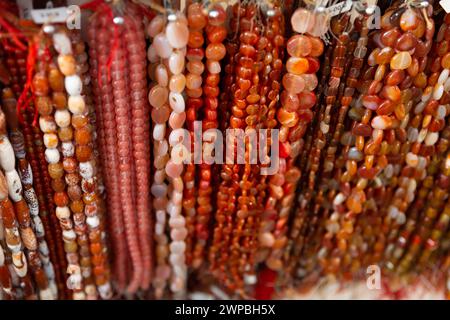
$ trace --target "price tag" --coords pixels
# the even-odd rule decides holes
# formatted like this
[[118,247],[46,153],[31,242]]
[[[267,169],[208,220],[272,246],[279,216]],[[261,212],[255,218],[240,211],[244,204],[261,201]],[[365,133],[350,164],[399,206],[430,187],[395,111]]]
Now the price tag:
[[450,13],[450,0],[441,0],[439,3],[443,9],[444,9],[446,13]]
[[34,22],[38,24],[51,23],[57,23],[66,22],[70,12],[67,7],[59,7],[57,8],[35,9],[31,10],[31,17]]
[[352,8],[352,0],[346,0],[346,1],[338,3],[329,7],[326,9],[329,15],[331,16],[335,16],[348,11]]

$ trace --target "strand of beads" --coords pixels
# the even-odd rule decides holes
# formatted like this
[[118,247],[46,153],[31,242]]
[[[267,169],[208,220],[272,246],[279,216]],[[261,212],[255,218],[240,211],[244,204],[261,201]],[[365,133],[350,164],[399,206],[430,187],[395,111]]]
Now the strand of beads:
[[[407,142],[410,146],[404,149],[406,164],[409,168],[415,170],[415,167],[419,166],[428,171],[426,176],[420,186],[420,180],[418,181],[420,190],[418,194],[419,198],[415,197],[414,204],[409,207],[409,213],[405,225],[401,228],[393,228],[389,234],[387,239],[388,243],[384,253],[386,259],[390,261],[391,265],[395,265],[402,254],[404,246],[399,247],[399,241],[401,242],[409,237],[418,217],[418,213],[422,210],[425,204],[423,199],[426,198],[433,184],[433,171],[430,172],[434,166],[433,159],[420,160],[425,156],[424,151],[431,149],[427,143],[432,142],[435,138],[438,142],[438,137],[435,133],[445,129],[445,118],[448,113],[445,106],[449,101],[448,86],[446,89],[446,84],[448,76],[448,71],[441,65],[445,57],[449,57],[447,42],[445,35],[448,28],[449,15],[446,15],[444,22],[437,33],[435,42],[431,51],[431,58],[428,62],[426,72],[432,74],[428,78],[427,86],[420,102],[415,106],[411,121],[411,125],[407,131]],[[442,97],[436,101],[433,87],[438,88],[436,92],[439,96],[442,88],[439,84],[443,84]],[[421,146],[416,143],[420,141],[425,142],[425,146]],[[422,123],[422,131],[417,127]],[[434,165],[439,166],[439,158]],[[426,152],[432,156],[434,152]],[[440,153],[441,158],[445,152]],[[429,99],[427,102],[424,98]],[[397,245],[393,244],[397,241]]]
[[[185,239],[187,235],[187,231],[185,227],[185,218],[181,215],[184,183],[181,176],[184,168],[183,162],[189,151],[185,148],[190,148],[190,144],[186,145],[186,131],[182,128],[186,119],[185,106],[185,102],[182,93],[184,86],[178,84],[186,84],[186,88],[195,89],[195,87],[183,74],[185,66],[185,52],[189,37],[188,21],[182,12],[171,16],[165,30],[165,34],[169,45],[172,49],[167,62],[170,74],[169,79],[169,103],[171,111],[170,117],[177,117],[177,121],[169,121],[169,149],[170,157],[165,166],[165,170],[169,183],[169,199],[166,210],[170,218],[169,222],[171,242],[169,246],[170,253],[169,258],[172,268],[172,274],[170,286],[171,291],[177,296],[181,297],[185,294],[187,277],[187,268],[185,260],[185,254],[186,246]],[[178,220],[177,224],[170,224],[171,220]]]
[[[65,257],[61,232],[55,210],[53,200],[53,193],[45,159],[42,135],[38,126],[32,126],[29,115],[33,113],[36,107],[30,103],[27,109],[20,110],[24,121],[20,123],[24,135],[27,158],[31,166],[33,177],[33,183],[39,203],[39,214],[43,223],[45,231],[45,237],[49,250],[50,259],[53,265],[58,288],[58,294],[60,299],[64,299],[68,290],[65,284],[65,275],[60,270],[65,270],[67,266]],[[13,73],[12,78],[12,88],[16,97],[20,96],[27,78],[26,57],[25,52],[15,52],[15,55],[7,59],[7,64],[9,68]],[[48,97],[36,97],[35,104],[48,103]],[[50,278],[52,276],[46,275]]]
[[[317,204],[322,201],[323,193],[323,188],[320,188],[315,195],[316,185],[320,185],[321,179],[324,174],[321,174],[321,170],[322,150],[326,148],[329,142],[330,136],[330,127],[332,128],[332,119],[335,114],[334,110],[342,78],[344,76],[345,58],[348,49],[349,35],[345,30],[348,22],[348,15],[332,21],[332,31],[335,35],[339,35],[334,44],[332,54],[330,75],[328,81],[324,87],[324,95],[323,100],[318,109],[318,116],[313,141],[314,141],[310,153],[312,155],[308,164],[309,170],[308,177],[304,184],[305,190],[300,203],[300,207],[296,215],[301,216],[303,221],[307,211],[311,211],[311,216],[304,222],[299,226],[300,232],[297,238],[296,244],[293,248],[290,270],[295,269],[295,265],[299,261],[298,257],[303,249],[304,239],[308,236],[305,232],[305,223],[309,226],[307,232],[312,233],[314,229],[317,218]],[[327,168],[323,168],[325,173]]]
[[[86,269],[82,272],[88,274],[89,284],[85,280],[85,290],[89,298],[96,298],[96,292],[92,277],[95,277],[95,285],[103,299],[109,298],[112,294],[110,284],[108,278],[106,248],[101,240],[101,236],[100,219],[97,212],[98,210],[97,180],[95,164],[93,161],[92,142],[92,131],[89,123],[87,106],[85,101],[85,97],[80,94],[83,92],[82,81],[80,75],[80,65],[75,62],[76,73],[72,75],[66,75],[66,91],[68,95],[67,105],[71,118],[71,124],[74,131],[74,137],[73,141],[68,149],[73,150],[78,162],[78,168],[75,169],[81,177],[79,183],[75,185],[69,185],[68,190],[72,191],[68,194],[72,201],[71,207],[74,212],[74,222],[81,221],[86,222],[77,226],[85,230],[82,234],[78,234],[78,241],[80,245],[80,252],[85,250],[84,243],[80,243],[81,238],[86,239],[86,244],[89,245],[87,254],[82,255],[81,265]],[[71,45],[69,41],[68,35],[62,32],[54,36],[54,43],[55,49],[59,51],[61,55],[68,51],[69,47],[62,49],[64,45]],[[73,202],[80,201],[79,209],[83,210],[75,212],[74,208],[79,208]],[[74,55],[72,45],[69,51]],[[66,181],[70,181],[66,176]]]
[[101,166],[107,174],[104,176],[107,193],[107,208],[110,225],[109,229],[114,253],[113,272],[116,282],[117,290],[120,294],[125,290],[128,280],[127,271],[128,273],[129,256],[127,248],[127,241],[121,203],[121,193],[119,187],[119,168],[118,145],[115,118],[115,112],[113,100],[112,85],[107,81],[108,77],[108,70],[106,64],[114,31],[110,27],[110,20],[104,15],[96,14],[95,18],[90,20],[89,29],[89,55],[91,66],[91,75],[94,95],[97,120],[97,128],[98,143],[100,150],[100,154]]
[[[100,185],[102,179],[100,165],[95,154],[92,154],[90,160],[83,162],[79,162],[79,172],[81,176],[81,186],[83,193],[84,211],[86,218],[86,222],[89,230],[88,234],[92,259],[93,271],[98,292],[102,299],[109,299],[112,295],[108,254],[106,243],[105,224],[103,213],[103,196],[101,192]],[[95,152],[96,141],[94,136],[95,132],[92,120],[92,114],[88,89],[90,83],[90,79],[85,73],[87,70],[85,46],[77,33],[72,39],[72,46],[76,55],[77,66],[77,71],[83,83],[82,96],[69,96],[68,101],[68,106],[69,110],[72,114],[72,126],[76,132],[74,132],[75,150],[80,146],[90,146]]]
[[427,205],[421,210],[423,211],[422,215],[418,217],[420,223],[417,224],[412,236],[412,241],[397,264],[397,270],[399,273],[403,273],[413,269],[419,270],[419,267],[423,266],[424,262],[423,259],[428,259],[431,252],[436,243],[434,239],[428,239],[432,233],[433,224],[437,223],[442,216],[444,220],[446,215],[445,209],[448,198],[448,191],[450,190],[448,181],[450,172],[450,153],[447,153],[441,164],[441,171],[437,181],[427,200],[428,200]]
[[10,135],[14,152],[19,162],[19,171],[23,190],[23,194],[27,207],[25,207],[25,203],[22,201],[16,205],[21,208],[21,215],[18,216],[21,230],[21,236],[27,249],[27,257],[35,280],[38,286],[40,298],[47,300],[52,300],[57,298],[57,289],[55,281],[55,274],[54,269],[49,257],[49,249],[45,237],[45,230],[41,219],[39,215],[39,203],[33,185],[33,175],[29,164],[25,157],[24,137],[18,129],[18,120],[16,114],[16,102],[11,91],[4,90],[3,95],[3,100],[7,117],[7,122],[11,132]]
[[[23,291],[23,296],[27,299],[37,299],[37,298],[28,270],[28,264],[25,253],[25,248],[22,241],[21,236],[23,232],[22,224],[23,220],[18,221],[15,210],[15,206],[8,197],[9,196],[16,204],[20,202],[25,202],[22,197],[22,188],[19,176],[15,168],[15,161],[13,149],[6,136],[6,130],[4,126],[4,116],[2,113],[0,118],[2,118],[3,126],[0,126],[0,164],[5,173],[0,171],[0,185],[4,185],[8,187],[1,189],[7,191],[0,194],[0,206],[2,218],[2,222],[5,232],[6,245],[11,253],[13,269],[19,278],[20,286]],[[36,245],[36,238],[27,237],[27,234],[23,234],[29,248],[35,249]],[[19,216],[19,209],[21,217],[24,210],[19,203],[17,206]]]
[[[3,224],[1,219],[0,222],[0,287],[1,291],[0,298],[4,300],[10,300],[14,299],[13,285],[7,263],[7,255],[3,246],[4,238],[4,229]],[[1,185],[0,188],[3,188],[0,193],[7,193],[7,185]]]
[[[256,118],[246,118],[247,126],[254,120],[254,126],[257,130],[259,149],[260,164],[251,166],[252,171],[249,180],[254,182],[249,193],[255,198],[249,201],[253,203],[251,208],[254,213],[248,217],[244,227],[242,245],[244,249],[243,259],[240,259],[240,268],[244,275],[244,283],[248,286],[257,283],[256,270],[256,262],[261,262],[261,257],[258,257],[259,240],[258,233],[263,228],[271,228],[274,223],[269,213],[270,221],[262,221],[262,216],[267,195],[267,176],[277,173],[277,158],[275,150],[270,150],[272,142],[277,143],[278,138],[271,130],[265,133],[266,128],[271,129],[278,125],[275,118],[281,84],[282,55],[285,43],[283,35],[284,28],[282,16],[278,6],[256,14],[262,16],[262,24],[268,26],[261,35],[257,44],[257,59],[253,69],[258,72],[259,82],[258,93],[260,97],[258,102],[254,105],[248,105],[247,112],[251,115],[256,115]],[[277,181],[278,185],[282,183],[279,173],[271,182]],[[250,148],[257,148],[253,144]],[[271,157],[266,155],[270,151]],[[270,167],[266,165],[268,160]],[[270,238],[269,244],[273,243]],[[252,159],[247,159],[252,163]]]
[[[244,7],[242,18],[240,19],[239,42],[239,58],[237,62],[238,69],[236,79],[238,89],[235,93],[235,101],[237,108],[232,110],[233,114],[229,122],[233,128],[239,128],[245,130],[245,135],[255,135],[255,127],[258,121],[257,115],[260,98],[259,70],[261,67],[261,63],[255,64],[264,58],[257,55],[257,47],[261,34],[260,26],[256,22],[252,23],[252,19],[256,19],[259,14],[259,8],[252,3]],[[238,159],[239,175],[236,182],[239,187],[237,196],[236,215],[233,224],[228,251],[229,251],[229,259],[225,261],[230,275],[227,277],[225,285],[231,289],[237,290],[240,294],[244,285],[244,273],[251,270],[244,270],[242,265],[246,263],[248,248],[243,246],[244,230],[247,223],[252,223],[255,206],[255,196],[253,192],[256,180],[252,173],[252,168],[250,160],[250,153],[256,150],[255,146],[251,146],[252,141],[244,137],[244,144],[245,148],[244,159],[244,165],[239,165],[239,159]],[[242,149],[238,152],[238,158],[240,152],[242,156]],[[233,127],[233,120],[237,122]]]
[[[228,257],[228,244],[232,230],[232,222],[235,214],[236,196],[239,186],[236,181],[239,177],[239,166],[235,164],[223,164],[221,170],[221,180],[218,188],[217,207],[215,218],[216,223],[214,226],[213,236],[209,251],[209,259],[210,269],[214,275],[222,280],[225,280],[225,262]],[[226,67],[226,71],[229,75],[226,79],[227,88],[221,98],[221,113],[227,123],[223,125],[223,130],[227,124],[232,129],[238,129],[241,125],[242,110],[238,107],[238,99],[236,94],[241,92],[238,79],[239,75],[234,71],[239,67],[238,62],[239,58],[238,31],[242,19],[245,14],[245,9],[237,2],[232,9],[231,28],[236,34],[233,43],[228,42],[228,50],[230,54],[231,64]],[[232,154],[232,160],[234,161],[235,154]],[[242,108],[242,99],[239,104]],[[227,141],[227,144],[232,142]]]
[[[305,9],[298,9],[291,19],[291,24],[294,31],[300,33],[291,37],[286,44],[289,56],[287,64],[287,72],[283,77],[282,82],[284,90],[281,97],[281,107],[276,115],[281,125],[280,132],[280,172],[284,174],[285,180],[283,184],[283,198],[278,204],[279,213],[276,219],[276,226],[273,233],[276,239],[266,263],[271,270],[281,270],[283,252],[288,240],[286,236],[289,216],[295,196],[295,187],[301,176],[301,172],[294,164],[304,142],[303,137],[314,115],[311,109],[316,104],[316,97],[314,90],[318,83],[316,75],[318,68],[317,60],[308,58],[316,58],[322,55],[324,47],[322,41],[318,38],[304,34],[311,26],[312,18],[305,24],[301,22],[303,17],[314,17],[313,13]],[[302,217],[297,214],[293,223],[294,227],[300,226]],[[290,251],[290,246],[286,249]]]
[[[397,178],[399,183],[386,190],[389,196],[393,192],[391,204],[387,208],[387,215],[383,223],[389,225],[389,232],[386,239],[382,239],[388,246],[396,237],[401,225],[405,223],[409,207],[414,200],[417,186],[426,175],[427,158],[431,150],[423,151],[427,148],[421,148],[420,138],[414,142],[415,131],[419,132],[420,122],[424,127],[418,135],[427,134],[430,116],[424,116],[423,108],[433,95],[432,85],[427,88],[427,78],[425,70],[434,32],[434,23],[431,17],[433,7],[429,6],[429,10],[415,11],[408,9],[401,15],[399,25],[404,34],[398,39],[395,45],[396,50],[410,50],[417,45],[413,55],[411,64],[407,70],[408,76],[414,77],[411,89],[413,102],[400,107],[396,107],[394,111],[395,115],[401,122],[400,126],[395,131],[397,136],[401,143],[398,152],[395,147],[388,160],[403,167]],[[405,95],[408,86],[403,83],[399,86]],[[383,88],[382,94],[388,95],[387,89]],[[391,62],[391,69],[396,68],[395,64]],[[433,144],[437,142],[438,134],[436,134],[436,140]],[[405,129],[408,124],[409,132]],[[388,253],[392,247],[386,249]],[[434,77],[429,77],[431,82]],[[383,254],[377,252],[377,256]],[[415,38],[411,38],[411,33]],[[443,89],[440,94],[442,97]],[[435,100],[434,104],[439,103]]]
[[129,84],[132,125],[132,141],[134,168],[135,172],[137,222],[143,267],[141,284],[140,285],[143,290],[147,290],[150,286],[153,269],[153,246],[150,213],[150,151],[150,142],[148,141],[150,129],[149,121],[150,115],[147,98],[146,98],[148,90],[146,76],[146,48],[145,37],[142,23],[135,20],[135,16],[139,16],[138,8],[129,5],[126,12],[124,25],[125,29],[124,34],[126,42],[125,48],[128,55],[127,58],[130,64],[130,80]]
[[400,231],[395,243],[387,246],[385,253],[385,257],[387,266],[394,270],[398,266],[398,262],[403,256],[409,242],[415,243],[418,238],[413,236],[417,225],[418,225],[417,220],[424,208],[429,206],[429,197],[433,197],[435,193],[434,190],[438,188],[445,189],[446,182],[447,178],[442,173],[440,169],[442,165],[449,147],[450,127],[446,125],[436,146],[436,152],[430,160],[427,169],[427,175],[424,179],[421,187],[416,197],[408,215],[408,218],[402,230]]
[[[66,192],[66,183],[64,180],[64,168],[58,148],[61,140],[61,147],[63,154],[69,154],[71,144],[66,142],[71,141],[71,130],[67,129],[70,124],[70,120],[62,119],[66,114],[63,110],[66,108],[65,95],[54,95],[53,100],[54,106],[60,110],[58,122],[66,124],[65,130],[58,130],[52,104],[35,104],[39,115],[39,124],[40,128],[43,133],[43,140],[46,148],[45,153],[46,160],[48,164],[48,173],[52,180],[52,187],[54,190],[53,200],[56,206],[56,215],[59,220],[62,232],[66,257],[68,263],[67,272],[70,275],[67,281],[67,286],[73,290],[73,298],[77,300],[86,298],[83,286],[80,263],[78,254],[77,235],[74,230],[71,210],[68,206],[69,202],[69,198]],[[45,57],[47,38],[36,38],[36,46],[40,43],[38,49],[38,62],[36,68],[36,73],[33,77],[32,84],[33,93],[37,98],[42,97],[48,97],[50,90],[50,82],[47,77],[48,57]],[[69,55],[65,58],[60,58],[58,63],[64,65],[60,68],[66,73],[71,74],[75,73],[75,64],[72,56]],[[52,78],[53,88],[59,87],[56,92],[61,92],[65,89],[61,78],[57,83],[56,78]],[[53,67],[53,76],[62,77],[56,67]]]
[[[165,32],[166,20],[164,16],[157,16],[151,22],[147,30],[150,37],[154,40],[148,49],[147,56],[149,60],[156,67],[148,69],[153,73],[149,76],[156,80],[156,84],[150,88],[148,97],[152,110],[151,115],[153,122],[153,157],[154,175],[151,190],[153,197],[153,207],[156,219],[154,235],[156,242],[156,264],[155,277],[153,280],[153,286],[155,290],[155,296],[160,299],[163,295],[171,272],[167,259],[169,254],[168,239],[166,232],[166,213],[168,186],[166,179],[165,167],[168,160],[168,142],[166,136],[166,124],[169,117],[170,111],[168,104],[169,86],[169,75],[168,70],[165,64],[161,63],[161,59],[168,59],[173,49],[169,44]],[[179,219],[171,219],[172,225],[177,224],[182,225],[185,223]]]
[[[324,171],[328,173],[328,177],[332,181],[324,181],[330,189],[328,192],[327,198],[323,201],[329,201],[331,207],[336,211],[342,196],[339,192],[343,188],[334,189],[340,186],[344,162],[343,155],[347,153],[349,148],[348,138],[352,139],[352,135],[351,131],[343,132],[345,129],[345,122],[350,105],[355,103],[353,97],[358,84],[358,80],[367,50],[366,48],[368,40],[367,16],[361,17],[361,30],[359,30],[359,37],[354,50],[348,49],[348,57],[351,62],[350,66],[345,70],[349,70],[345,82],[342,81],[342,85],[345,83],[345,88],[337,101],[340,105],[334,132],[333,137],[328,148],[326,158],[324,161]],[[324,208],[321,220],[321,224],[317,228],[314,236],[316,240],[305,240],[305,242],[315,244],[315,247],[310,247],[310,250],[330,250],[332,249],[331,244],[328,240],[334,231],[336,214],[330,218],[329,213],[330,209]],[[302,259],[309,266],[305,266],[310,273],[314,267],[316,258],[311,257],[311,259],[306,247],[305,252],[308,258]],[[317,259],[324,269],[326,269],[326,262],[319,256]],[[323,207],[324,203],[316,203],[315,208],[315,214],[317,214],[318,207]],[[341,153],[338,153],[339,143],[343,145],[341,148]],[[319,200],[317,196],[316,202]],[[325,230],[325,235],[322,234]]]
[[[266,93],[267,96],[265,104],[262,98],[263,104],[261,110],[264,114],[261,118],[261,127],[268,130],[267,141],[259,141],[260,145],[265,143],[267,150],[263,151],[263,156],[269,153],[273,156],[277,136],[272,134],[272,130],[278,126],[278,122],[276,118],[276,114],[279,106],[278,102],[280,98],[282,64],[284,53],[284,19],[280,8],[278,5],[271,9],[270,15],[267,16],[267,23],[270,27],[265,30],[264,35],[269,40],[265,55],[263,62],[264,66],[262,74],[262,84],[261,93]],[[265,260],[270,252],[268,249],[274,244],[275,240],[272,232],[275,227],[274,218],[276,214],[276,205],[282,194],[282,185],[284,182],[284,175],[278,172],[272,173],[270,168],[277,168],[277,163],[269,163],[270,169],[267,165],[261,166],[268,170],[269,178],[266,174],[261,176],[261,185],[266,181],[268,182],[261,188],[260,197],[257,201],[262,207],[262,214],[260,218],[258,239],[254,245],[257,245],[258,254],[256,258],[256,262],[261,262]]]
[[[186,123],[189,131],[191,142],[191,147],[190,151],[192,152],[191,162],[185,165],[185,169],[183,179],[185,185],[183,197],[183,211],[187,233],[186,242],[186,263],[195,267],[199,267],[198,260],[193,262],[193,248],[196,241],[205,242],[209,233],[207,229],[197,230],[196,225],[197,218],[195,205],[198,192],[196,186],[196,169],[194,151],[194,139],[195,133],[194,122],[198,119],[197,112],[203,105],[201,81],[205,68],[203,61],[204,52],[203,45],[205,41],[203,33],[205,27],[207,23],[207,18],[203,12],[203,7],[197,3],[193,3],[187,8],[187,13],[189,32],[189,39],[187,47],[186,82],[190,79],[197,80],[196,83],[200,82],[199,88],[186,88],[187,99],[186,104]],[[193,82],[194,81],[190,81],[190,86]]]
[[123,23],[120,19],[112,22],[110,18],[105,19],[103,28],[110,28],[112,23],[116,23],[114,27],[115,39],[111,39],[112,44],[116,43],[116,49],[111,61],[111,79],[113,104],[111,106],[115,115],[115,134],[117,138],[118,155],[119,187],[120,192],[119,197],[123,212],[123,217],[128,248],[132,264],[132,276],[127,288],[127,292],[132,294],[136,292],[143,283],[144,270],[142,258],[145,256],[141,253],[141,247],[139,243],[138,218],[136,214],[136,181],[135,166],[132,141],[133,130],[133,122],[130,116],[131,96],[130,88],[128,84],[132,81],[131,71],[132,67],[127,50],[127,41],[125,36],[128,32],[129,17],[126,14],[122,17]]
[[[72,115],[80,103],[79,101],[77,106],[76,97],[81,96],[82,84],[81,78],[76,74],[76,62],[73,53],[70,40],[65,31],[61,30],[53,34],[53,45],[58,54],[57,58],[58,68],[54,65],[50,64],[48,71],[48,79],[50,87],[54,92],[63,93],[67,102],[64,106],[55,110],[54,115],[55,122],[58,127],[58,134],[62,144],[61,148],[62,152],[62,165],[65,173],[64,176],[65,183],[67,185],[66,194],[61,194],[55,193],[55,204],[57,200],[61,202],[57,206],[62,207],[67,205],[70,209],[72,214],[78,247],[79,261],[84,284],[84,289],[87,299],[97,299],[97,293],[93,278],[86,219],[84,214],[85,206],[81,184],[80,172],[84,171],[82,165],[78,171],[78,166],[81,162],[85,162],[90,158],[92,151],[90,147],[85,145],[75,147],[75,134],[74,126],[71,125]],[[51,163],[59,159],[59,153],[46,151],[47,160]],[[67,97],[71,98],[70,105]],[[61,187],[65,184],[61,183]]]
[[[5,233],[5,229],[3,223],[3,219],[0,219],[0,239],[1,255],[0,260],[2,261],[0,273],[2,290],[3,296],[1,297],[5,300],[23,299],[22,291],[19,286],[19,280],[17,275],[12,264],[11,253],[6,242]],[[5,179],[0,179],[0,194],[8,195],[8,187]],[[0,215],[2,209],[0,205]]]
[[[206,62],[206,68],[205,81],[203,85],[203,112],[202,133],[203,148],[202,152],[203,158],[203,162],[200,166],[199,179],[199,187],[197,200],[196,217],[196,227],[197,239],[193,252],[193,264],[194,268],[199,268],[202,264],[204,260],[204,254],[206,243],[208,239],[207,229],[209,226],[211,213],[213,209],[212,184],[213,175],[215,167],[209,164],[212,162],[212,150],[214,150],[215,142],[219,137],[213,131],[218,128],[217,111],[219,103],[218,99],[221,67],[220,62],[226,55],[226,49],[223,43],[227,35],[227,31],[224,25],[226,17],[225,11],[219,4],[210,9],[206,27],[207,45],[205,50]],[[201,88],[201,76],[196,76],[193,82],[196,82]],[[197,89],[192,87],[188,89]],[[189,85],[189,77],[187,83]]]

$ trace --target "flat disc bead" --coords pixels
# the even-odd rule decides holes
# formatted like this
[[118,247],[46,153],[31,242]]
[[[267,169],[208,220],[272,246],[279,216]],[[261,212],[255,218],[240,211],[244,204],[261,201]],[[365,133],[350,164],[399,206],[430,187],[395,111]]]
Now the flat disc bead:
[[291,18],[291,23],[293,30],[299,33],[304,33],[306,32],[314,26],[315,22],[315,15],[310,11],[306,9],[300,8],[293,13],[293,14]]
[[298,75],[300,75],[308,71],[309,67],[309,63],[307,59],[303,58],[292,57],[287,60],[286,64],[286,68],[288,72]]
[[293,57],[302,57],[307,56],[311,53],[312,47],[312,43],[309,37],[308,36],[300,35],[295,35],[288,40],[287,45],[287,50],[289,55]]
[[288,73],[283,76],[282,82],[284,87],[284,88],[292,94],[297,94],[304,90],[305,86],[305,82],[303,78],[300,76],[294,74]]

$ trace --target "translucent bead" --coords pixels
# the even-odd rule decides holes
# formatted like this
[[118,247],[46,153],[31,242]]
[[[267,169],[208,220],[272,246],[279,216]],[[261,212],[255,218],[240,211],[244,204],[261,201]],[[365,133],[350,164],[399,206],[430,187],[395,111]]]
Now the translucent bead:
[[398,70],[402,70],[406,69],[411,65],[412,61],[412,59],[410,53],[408,52],[402,51],[404,52],[399,52],[395,54],[392,58],[390,62],[391,69]]
[[177,48],[179,49],[185,47],[187,45],[189,37],[189,30],[186,24],[178,20],[173,22],[169,22],[167,26],[166,27],[166,36],[169,43],[173,48]]
[[315,23],[315,16],[312,12],[308,10],[303,8],[298,8],[293,14],[291,18],[291,23],[293,30],[299,33],[305,33],[313,27]]

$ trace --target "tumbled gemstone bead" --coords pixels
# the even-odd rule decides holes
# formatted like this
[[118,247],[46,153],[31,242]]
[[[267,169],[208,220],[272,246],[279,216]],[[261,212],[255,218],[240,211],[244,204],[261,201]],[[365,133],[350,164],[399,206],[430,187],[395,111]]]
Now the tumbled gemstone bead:
[[412,59],[410,53],[408,52],[402,51],[404,52],[399,52],[392,57],[390,64],[391,69],[398,70],[402,70],[406,69],[411,65]]
[[295,112],[289,112],[283,108],[280,108],[277,113],[278,119],[282,125],[287,127],[291,127],[295,126],[298,122],[299,119],[297,113]]
[[162,58],[164,59],[169,57],[172,52],[173,48],[169,42],[165,34],[163,33],[158,33],[153,40],[153,44],[152,44],[155,49],[157,54]]
[[318,84],[318,80],[316,74],[303,74],[300,76],[304,79],[305,83],[305,90],[308,91],[314,91]]
[[306,32],[314,26],[315,22],[315,14],[308,10],[303,8],[298,8],[293,14],[291,18],[291,23],[293,30],[299,33],[304,33]]
[[295,35],[288,40],[287,45],[287,50],[289,55],[293,57],[302,57],[306,56],[310,54],[313,47],[313,44],[309,37],[304,35]]
[[197,29],[197,30],[201,29],[205,27],[207,23],[207,18],[203,13],[203,9],[201,4],[199,3],[192,3],[192,4],[188,6],[188,11],[187,15],[188,21],[188,25],[193,29]]
[[[222,6],[218,5],[215,5],[210,11],[209,13],[208,20],[209,23],[216,26],[220,26],[220,25],[224,24],[227,16],[225,11]],[[213,14],[212,12],[213,10]]]
[[379,64],[385,64],[389,63],[395,52],[394,49],[390,48],[391,47],[387,47],[380,50],[375,58],[376,63]]
[[389,73],[386,76],[384,80],[386,85],[398,85],[404,80],[405,76],[405,72],[402,70],[394,70]]
[[441,60],[441,64],[442,68],[446,69],[450,69],[450,53],[448,53],[444,55]]
[[209,26],[206,31],[207,31],[207,37],[210,43],[220,43],[224,41],[227,35],[227,31],[225,27],[221,26]]
[[282,82],[284,87],[284,88],[292,94],[297,94],[304,90],[305,86],[305,82],[303,78],[301,76],[289,73],[288,73],[283,76]]
[[371,136],[372,132],[372,128],[369,125],[365,124],[359,123],[352,129],[352,132],[354,135],[367,137]]
[[380,93],[380,96],[384,98],[388,99],[395,102],[396,101],[400,100],[401,96],[401,92],[399,88],[396,86],[387,86],[387,85],[383,87]]
[[315,105],[316,101],[316,96],[314,93],[314,92],[303,91],[298,94],[299,105],[299,109],[308,109],[312,108]]
[[377,116],[372,119],[371,124],[374,129],[379,129],[384,130],[392,127],[394,122],[393,123],[393,119],[391,117],[382,115],[383,116]]
[[359,190],[354,190],[347,199],[346,202],[347,208],[354,213],[358,214],[362,212],[363,205],[366,200],[365,194],[363,191]]
[[411,33],[405,33],[398,38],[395,46],[398,51],[408,51],[414,48],[417,44],[417,40],[415,36]]
[[399,28],[392,28],[394,29],[387,30],[381,33],[380,38],[381,43],[386,46],[389,47],[394,47],[398,40],[401,35],[401,32],[397,29]]
[[311,46],[310,56],[313,57],[317,57],[321,56],[324,50],[324,45],[323,41],[319,38],[315,37],[309,37],[312,47]]
[[205,53],[207,59],[218,61],[224,58],[226,54],[226,50],[225,46],[221,43],[212,43],[207,46]]
[[287,91],[283,91],[281,94],[281,103],[284,108],[289,111],[295,111],[299,108],[300,104],[300,101],[297,95],[296,94],[292,94]]
[[400,20],[400,27],[403,31],[407,31],[416,29],[418,26],[419,19],[416,13],[412,9],[408,9],[401,15]]
[[381,103],[382,101],[378,96],[374,95],[365,95],[362,100],[362,104],[367,108],[371,110],[376,110]]
[[149,101],[150,103],[153,107],[158,108],[162,107],[167,102],[169,93],[167,89],[167,88],[158,85],[154,87],[149,91],[149,97],[148,95]]
[[186,24],[179,20],[171,22],[170,21],[166,27],[166,29],[165,33],[169,43],[173,48],[177,48],[179,49],[184,47],[187,45],[189,37],[189,30]]
[[309,67],[309,63],[307,59],[303,58],[292,57],[287,60],[286,64],[286,68],[288,72],[295,74],[300,75],[308,71]]
[[182,74],[177,74],[179,75],[174,75],[170,78],[169,85],[169,90],[174,92],[181,93],[184,89],[186,85],[186,77]]
[[199,31],[192,30],[189,34],[188,46],[194,48],[198,48],[203,46],[204,40],[203,34]]
[[185,56],[182,51],[173,51],[169,57],[168,62],[169,69],[171,73],[177,75],[181,73],[184,69],[185,63]]
[[186,67],[190,74],[191,73],[195,74],[200,75],[202,74],[205,68],[203,63],[200,61],[189,61],[186,66]]

